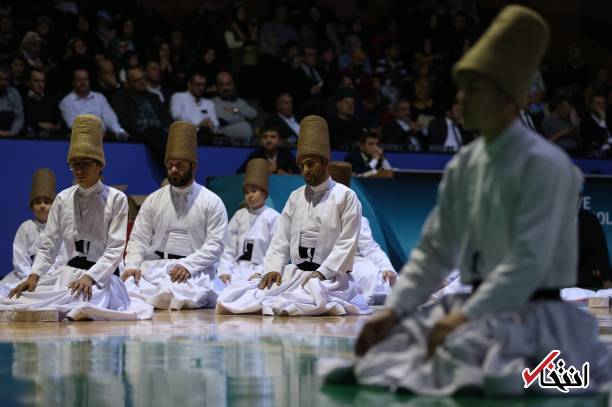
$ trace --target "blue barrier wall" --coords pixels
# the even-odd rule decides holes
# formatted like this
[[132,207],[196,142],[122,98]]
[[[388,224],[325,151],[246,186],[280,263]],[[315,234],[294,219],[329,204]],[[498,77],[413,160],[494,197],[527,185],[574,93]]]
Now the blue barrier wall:
[[[358,180],[352,185],[362,200],[365,215],[374,223],[374,234],[388,250],[394,264],[401,264],[418,237],[421,224],[433,204],[439,175],[433,174],[421,174],[412,178],[408,184],[406,180]],[[19,224],[32,216],[27,204],[32,175],[37,168],[48,167],[55,171],[58,179],[58,189],[64,189],[71,185],[71,175],[66,166],[68,141],[22,140],[4,139],[0,141],[0,171],[2,175],[3,195],[0,201],[0,211],[4,215],[0,227],[0,276],[11,270],[12,241]],[[129,184],[128,194],[148,194],[158,187],[163,175],[154,163],[145,145],[126,143],[105,143],[107,166],[104,171],[105,182],[110,185],[117,184]],[[208,177],[232,175],[250,152],[252,148],[214,147],[199,147],[199,167],[195,177],[203,184]],[[589,178],[584,192],[592,198],[582,201],[597,213],[606,230],[609,245],[612,241],[612,188],[608,178]],[[428,154],[389,153],[387,157],[394,167],[407,169],[442,170],[450,158],[447,154]],[[302,183],[301,177],[273,177],[279,184],[278,191],[271,196],[271,204],[280,211],[290,191]],[[612,160],[577,160],[576,164],[586,173],[612,174]],[[240,188],[225,200],[230,216],[240,201]],[[345,152],[333,152],[333,159],[343,159]]]

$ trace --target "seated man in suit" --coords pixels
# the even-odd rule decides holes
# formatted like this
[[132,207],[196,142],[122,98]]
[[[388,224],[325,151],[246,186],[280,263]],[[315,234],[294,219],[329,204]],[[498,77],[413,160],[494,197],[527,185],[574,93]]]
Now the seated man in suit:
[[463,119],[460,105],[458,99],[453,99],[445,110],[445,116],[437,118],[431,121],[428,130],[428,135],[431,151],[442,151],[453,152],[457,151],[464,145],[469,143],[473,138],[464,130],[462,125]]
[[361,136],[359,143],[359,150],[350,152],[345,158],[345,161],[351,164],[355,174],[366,177],[377,175],[380,169],[389,170],[392,168],[388,161],[384,157],[384,152],[380,146],[379,137],[376,133],[369,132]]
[[295,144],[296,143],[300,128],[299,122],[294,115],[293,98],[288,92],[282,92],[276,98],[276,112],[267,118],[265,124],[266,127],[273,127],[278,129],[279,135],[283,143]]
[[256,158],[262,158],[267,160],[270,165],[270,172],[279,175],[295,174],[300,173],[296,163],[295,158],[289,148],[280,146],[279,130],[274,127],[264,127],[261,132],[259,140],[260,146],[249,155],[237,171],[238,174],[245,173],[249,161]]
[[420,123],[413,121],[411,115],[411,106],[409,101],[405,99],[398,99],[393,105],[393,112],[394,120],[383,126],[382,141],[385,145],[396,145],[398,150],[421,151],[425,150],[425,132]]

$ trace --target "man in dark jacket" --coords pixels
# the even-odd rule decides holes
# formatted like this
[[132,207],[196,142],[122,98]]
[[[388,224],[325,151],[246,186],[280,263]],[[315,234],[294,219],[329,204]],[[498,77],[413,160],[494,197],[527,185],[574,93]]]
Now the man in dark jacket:
[[270,127],[265,127],[260,134],[260,146],[250,154],[237,171],[238,174],[246,172],[247,163],[254,158],[264,158],[270,163],[270,173],[281,175],[298,174],[299,170],[296,163],[296,159],[289,148],[280,146],[280,139],[279,132],[276,128]]

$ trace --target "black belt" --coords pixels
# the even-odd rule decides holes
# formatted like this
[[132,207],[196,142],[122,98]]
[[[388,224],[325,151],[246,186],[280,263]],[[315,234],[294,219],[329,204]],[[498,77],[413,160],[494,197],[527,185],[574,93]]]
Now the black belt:
[[[73,258],[66,264],[69,266],[75,268],[84,270],[88,270],[96,264],[96,262],[94,262],[88,261],[86,257],[78,256],[77,256]],[[114,275],[119,276],[120,276],[119,268],[118,268],[114,270]]]
[[245,246],[243,255],[238,258],[238,260],[251,261],[252,257],[254,244],[252,243],[245,243]]
[[175,255],[173,254],[169,254],[159,251],[155,251],[155,254],[162,259],[165,259],[167,255],[167,259],[182,259],[186,257],[186,256]]
[[[560,290],[558,289],[537,289],[530,297],[529,301],[548,300],[556,300],[561,301]],[[472,283],[473,291],[471,292],[475,292],[478,288],[481,285],[482,281],[477,281]]]
[[[77,251],[84,254],[88,253],[90,245],[90,243],[89,241],[79,240],[80,241],[75,241],[75,247],[76,251]],[[85,244],[87,244],[87,252],[85,249]]]
[[300,270],[305,271],[310,271],[308,272],[316,271],[320,268],[320,264],[308,261],[306,261],[296,265]]

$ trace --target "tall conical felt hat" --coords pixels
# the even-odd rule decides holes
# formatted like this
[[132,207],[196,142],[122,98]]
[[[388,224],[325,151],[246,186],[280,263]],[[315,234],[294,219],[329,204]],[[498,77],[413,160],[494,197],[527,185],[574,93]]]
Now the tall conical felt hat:
[[310,115],[301,120],[297,148],[297,159],[299,160],[302,156],[311,154],[323,157],[330,161],[331,155],[328,126],[326,121],[322,117],[314,115]]
[[488,29],[470,50],[457,62],[453,69],[453,76],[456,81],[462,73],[470,71],[480,73],[488,77],[520,106],[525,102],[534,73],[538,68],[547,46],[549,38],[549,29],[545,20],[538,14],[527,7],[516,5],[510,5],[501,10]]
[[352,166],[350,163],[342,161],[333,161],[329,163],[328,168],[329,174],[333,180],[350,188],[352,172]]
[[71,136],[71,140],[68,155],[68,161],[78,158],[86,158],[93,159],[105,166],[105,157],[103,147],[103,128],[101,119],[94,115],[84,114],[76,117],[72,127]]
[[183,121],[176,121],[171,124],[168,137],[166,149],[165,162],[172,160],[182,160],[197,164],[197,131],[195,126],[190,123]]
[[252,185],[258,187],[262,189],[268,194],[269,188],[269,164],[267,160],[262,158],[256,158],[251,160],[247,164],[246,171],[243,183],[243,188],[248,185]]
[[56,178],[54,172],[47,168],[41,168],[36,171],[33,176],[29,200],[29,206],[31,207],[34,201],[41,198],[45,198],[54,201],[56,194]]

